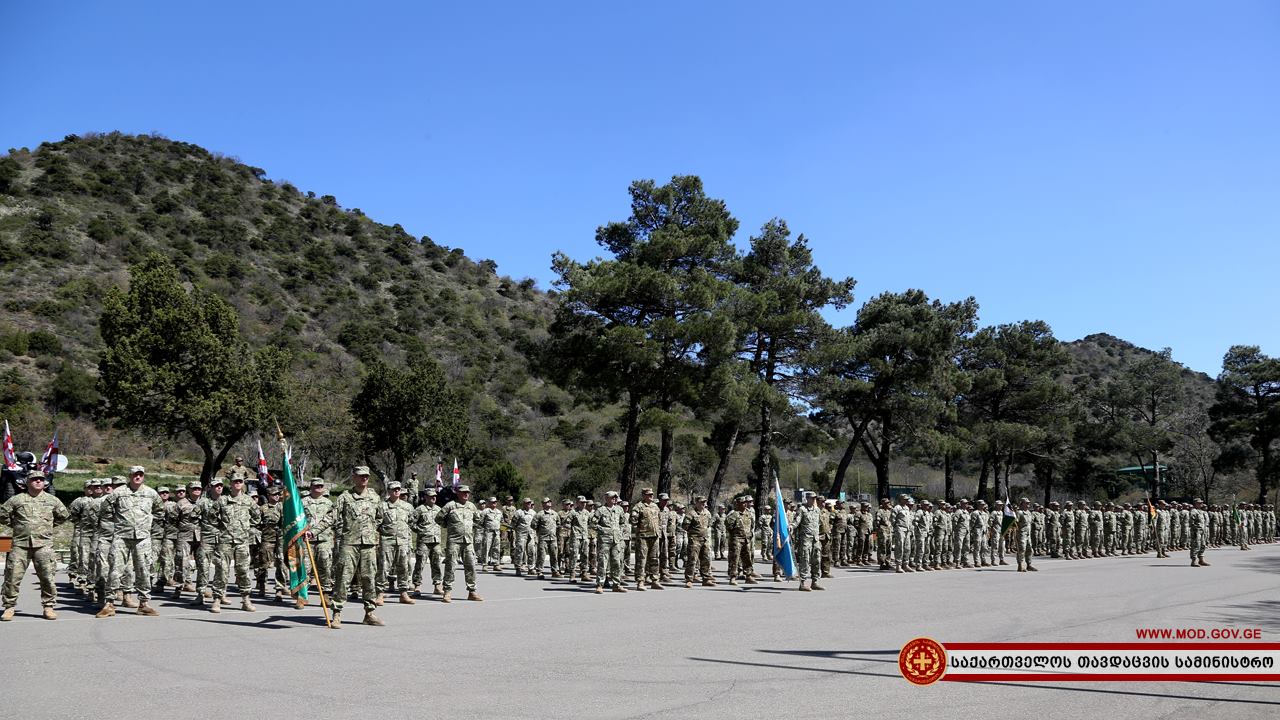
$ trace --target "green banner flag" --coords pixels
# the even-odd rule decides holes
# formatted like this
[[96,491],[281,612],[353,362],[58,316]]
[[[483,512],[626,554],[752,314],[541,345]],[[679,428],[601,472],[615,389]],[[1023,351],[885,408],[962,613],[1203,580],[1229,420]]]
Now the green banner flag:
[[285,556],[291,593],[304,600],[308,597],[309,577],[302,556],[306,549],[301,544],[306,542],[305,535],[309,526],[298,488],[291,467],[291,455],[286,445],[283,466],[283,485],[282,536],[284,540]]

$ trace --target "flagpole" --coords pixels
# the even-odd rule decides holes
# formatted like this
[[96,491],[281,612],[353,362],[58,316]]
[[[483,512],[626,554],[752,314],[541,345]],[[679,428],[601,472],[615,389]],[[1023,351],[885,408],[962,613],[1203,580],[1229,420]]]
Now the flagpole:
[[332,625],[330,614],[327,604],[325,594],[319,576],[310,542],[303,540],[302,543],[306,546],[310,565],[313,577],[316,583],[327,627],[331,629]]

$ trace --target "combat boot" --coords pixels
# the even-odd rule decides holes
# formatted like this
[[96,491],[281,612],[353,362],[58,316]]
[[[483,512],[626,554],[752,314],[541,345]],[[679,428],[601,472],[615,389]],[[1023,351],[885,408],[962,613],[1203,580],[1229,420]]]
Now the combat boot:
[[687,581],[683,584],[685,588],[691,588],[693,587],[693,583],[691,581]]
[[384,621],[379,618],[371,611],[367,611],[362,622],[366,625],[374,626],[378,626],[380,627],[385,625]]
[[57,620],[57,615],[52,607],[44,607],[42,614],[43,618],[47,620]]
[[748,575],[745,579],[745,584],[758,584],[758,582],[753,575]]
[[603,586],[599,584],[598,583],[595,587],[594,593],[597,594],[603,594]]
[[380,607],[384,605],[384,594],[380,592],[376,596],[373,601],[373,604]]
[[123,601],[122,606],[126,608],[136,608],[139,606],[136,597],[133,595],[126,595]]
[[221,600],[215,597],[212,602],[210,608],[210,612],[216,614],[221,612]]
[[619,593],[626,593],[627,589],[620,583],[616,583],[612,588],[612,592]]
[[195,590],[194,583],[187,582],[182,585],[181,590],[185,592],[194,592]]
[[401,592],[400,595],[399,600],[401,604],[416,604],[416,601],[412,598],[410,596],[408,592]]
[[242,599],[242,603],[241,610],[247,612],[256,612],[256,607],[252,603],[249,595],[245,595]]
[[1017,568],[1017,572],[1026,572],[1026,568],[1024,566],[1021,562],[1019,562]]
[[444,591],[444,592],[441,598],[441,602],[446,603],[452,603],[452,598],[451,591]]
[[820,585],[816,581],[811,584],[811,590],[818,591],[822,591],[826,589]]
[[331,619],[330,625],[331,629],[340,629],[342,625],[341,612],[334,612]]
[[780,575],[775,573],[773,576],[773,581],[775,582],[779,582],[782,580],[781,579]]
[[799,584],[798,591],[809,592],[810,588],[806,586],[805,581],[801,580]]
[[732,586],[738,586],[739,584],[737,581],[737,577],[735,576],[730,579],[728,584]]
[[181,597],[183,590],[182,586],[178,585],[175,585],[172,597],[175,601],[181,599]]
[[[97,618],[105,618],[114,616],[116,613],[114,604],[110,603],[106,603],[95,616]],[[12,610],[11,608],[5,611],[12,618]]]
[[302,609],[308,607],[308,601],[300,596],[294,596],[294,605],[295,609]]
[[1030,572],[1038,572],[1038,568],[1037,568],[1033,566],[1029,563],[1027,563],[1026,569]]
[[275,602],[283,602],[284,598],[284,593],[282,587],[277,587],[275,591]]
[[147,602],[142,602],[136,614],[142,616],[157,617],[159,614],[157,610]]
[[0,621],[7,622],[12,620],[14,616],[15,612],[15,608],[9,607],[4,609],[3,614],[0,614]]
[[468,594],[467,600],[472,601],[483,601],[483,597],[481,596],[472,589]]
[[433,593],[439,596],[442,592],[442,585],[438,583],[433,586]]
[[664,585],[661,584],[661,582],[652,582],[650,585],[650,589],[661,590],[665,589]]
[[709,578],[702,581],[702,585],[708,587],[714,587],[716,584],[714,580]]
[[1202,566],[1209,566],[1209,563],[1202,558],[1200,558],[1199,561],[1199,565]]
[[646,588],[643,582],[638,582],[636,587],[635,590],[638,591],[644,591],[647,589]]

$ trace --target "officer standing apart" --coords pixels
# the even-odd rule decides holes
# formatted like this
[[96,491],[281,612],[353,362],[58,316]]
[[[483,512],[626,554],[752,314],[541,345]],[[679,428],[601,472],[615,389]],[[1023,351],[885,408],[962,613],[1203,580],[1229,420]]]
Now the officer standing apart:
[[152,544],[151,537],[152,522],[164,511],[161,499],[155,491],[144,484],[145,470],[142,466],[132,466],[126,483],[114,489],[104,502],[103,510],[114,520],[115,531],[111,544],[109,584],[104,605],[97,617],[103,618],[115,615],[114,595],[125,590],[123,580],[127,564],[132,562],[133,576],[133,591],[138,597],[138,615],[151,616],[159,615],[150,604]]
[[596,510],[593,517],[593,524],[597,531],[597,538],[600,546],[597,555],[597,566],[595,594],[602,594],[604,585],[609,584],[614,592],[626,593],[622,583],[623,545],[622,529],[628,520],[618,503],[618,494],[614,491],[607,491],[603,505]]
[[381,627],[385,623],[374,614],[375,585],[379,536],[378,528],[382,520],[383,504],[377,494],[369,488],[370,469],[366,466],[355,466],[351,480],[353,488],[341,495],[335,503],[332,514],[317,523],[314,531],[318,536],[334,524],[340,528],[342,544],[338,558],[336,584],[333,599],[334,613],[331,626],[335,629],[341,628],[341,613],[352,582],[358,583],[365,612],[364,624]]
[[[793,537],[793,541],[798,551],[799,591],[824,590],[817,582],[822,573],[822,557],[820,536],[821,530],[821,509],[818,504],[816,494],[807,490],[804,495],[805,503],[797,512],[797,522]],[[806,587],[805,582],[811,578],[811,587]]]
[[7,556],[3,594],[4,609],[0,621],[10,621],[13,617],[22,579],[29,564],[34,564],[40,587],[44,618],[50,620],[57,618],[54,608],[57,595],[54,583],[57,561],[53,548],[53,531],[55,525],[66,521],[70,516],[64,504],[54,496],[44,491],[46,481],[43,472],[33,471],[27,477],[26,492],[12,497],[0,507],[0,524],[11,526],[13,533],[13,546]]

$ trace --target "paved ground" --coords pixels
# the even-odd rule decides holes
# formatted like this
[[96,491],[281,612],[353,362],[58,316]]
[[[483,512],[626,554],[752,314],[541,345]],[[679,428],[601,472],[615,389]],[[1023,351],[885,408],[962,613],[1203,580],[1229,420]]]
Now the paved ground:
[[479,587],[487,602],[390,604],[381,610],[387,628],[358,626],[361,611],[349,607],[342,631],[325,630],[318,606],[301,612],[264,601],[254,615],[230,609],[218,616],[162,601],[160,618],[143,618],[124,611],[114,619],[96,620],[78,600],[67,601],[57,622],[39,620],[34,576],[25,581],[17,619],[0,627],[0,693],[7,718],[212,718],[297,717],[344,718],[371,713],[386,717],[517,718],[702,718],[974,717],[1275,718],[1280,711],[1280,684],[1095,683],[989,684],[940,683],[917,689],[899,676],[895,656],[905,641],[922,634],[943,641],[1131,641],[1138,627],[1260,627],[1266,641],[1280,640],[1280,545],[1209,551],[1210,568],[1187,568],[1182,555],[1163,561],[1150,556],[1077,561],[1044,560],[1034,576],[1003,568],[898,575],[858,570],[838,571],[825,593],[796,593],[793,584],[683,589],[597,596],[569,583],[483,575]]

